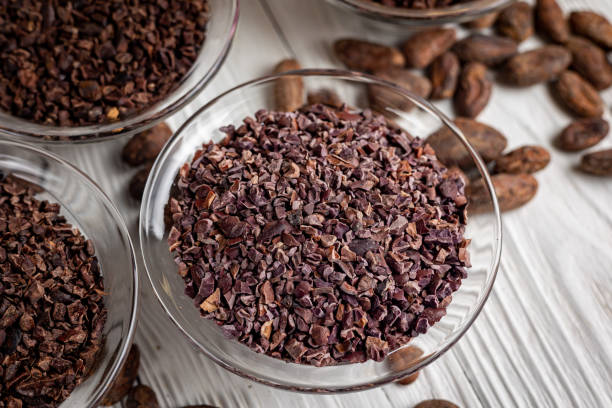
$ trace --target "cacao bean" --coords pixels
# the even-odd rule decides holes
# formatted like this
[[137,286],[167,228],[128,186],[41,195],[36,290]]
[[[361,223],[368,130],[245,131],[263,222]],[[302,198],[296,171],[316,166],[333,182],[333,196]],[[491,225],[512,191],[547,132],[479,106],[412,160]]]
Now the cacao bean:
[[137,134],[125,145],[122,151],[122,157],[125,162],[133,166],[138,166],[155,160],[163,148],[165,144],[172,135],[172,131],[166,123],[160,123],[147,130]]
[[536,16],[536,25],[540,33],[552,40],[554,42],[563,44],[567,41],[570,35],[570,31],[568,22],[561,8],[558,4],[556,0],[537,0],[535,12]]
[[560,103],[576,115],[583,117],[598,117],[603,114],[604,106],[603,101],[597,91],[585,80],[578,74],[572,71],[565,71],[560,75],[558,80],[553,85],[554,92]]
[[431,99],[447,99],[453,97],[456,89],[461,68],[458,57],[454,53],[449,51],[436,58],[429,67],[428,72],[432,87],[431,96],[430,94]]
[[126,408],[159,408],[159,403],[154,392],[150,387],[144,385],[140,385],[131,389],[128,395],[126,403]]
[[456,92],[454,96],[454,105],[456,113],[460,116],[475,118],[487,105],[491,96],[493,85],[487,74],[487,67],[483,64],[476,62],[471,62],[464,67],[459,78]]
[[497,31],[502,35],[512,39],[517,42],[521,42],[532,36],[534,32],[533,11],[531,5],[523,1],[519,1],[502,10],[496,23]]
[[432,28],[415,34],[406,41],[402,46],[402,50],[405,57],[407,66],[413,68],[423,68],[430,64],[433,60],[448,50],[455,43],[456,37],[456,33],[454,29],[442,28]]
[[542,82],[550,81],[567,69],[571,62],[571,53],[564,47],[553,45],[549,45],[513,56],[506,62],[501,78],[510,84],[520,86],[527,86]]
[[138,374],[140,355],[139,348],[134,343],[129,352],[126,360],[119,374],[111,387],[102,400],[101,405],[106,406],[110,406],[122,400],[127,394],[131,388]]
[[414,408],[459,408],[458,406],[448,401],[444,400],[436,399],[431,399],[433,400],[429,400],[423,401],[415,406]]
[[146,183],[151,170],[151,166],[150,165],[138,171],[132,178],[129,185],[129,192],[132,198],[141,202]]
[[[424,98],[428,97],[431,91],[431,84],[428,78],[413,73],[406,69],[402,68],[392,68],[387,70],[375,72],[375,75],[384,80],[392,82],[413,93]],[[389,89],[375,85],[368,85],[368,95],[370,103],[370,107],[374,110],[383,113],[388,107],[408,112],[414,105],[414,104],[403,96]]]
[[[487,163],[493,161],[501,156],[507,145],[507,139],[497,130],[492,127],[468,118],[457,118],[454,122],[462,132],[473,147],[483,159]],[[445,126],[440,129],[428,137],[427,141],[436,152],[437,157],[441,162],[450,167],[455,165],[463,169],[470,169],[474,167],[474,162],[468,151],[458,138],[448,127]]]
[[593,85],[596,89],[601,90],[608,88],[612,83],[612,66],[608,60],[605,52],[599,47],[589,40],[581,37],[570,37],[565,44],[572,54],[572,68],[575,70]]
[[[280,78],[276,80],[274,88],[275,104],[275,109],[280,111],[291,112],[302,106],[304,101],[304,85],[301,77],[292,75]],[[275,75],[289,71],[298,70],[302,67],[296,59],[285,59],[278,63],[274,71]]]
[[[411,367],[424,353],[421,349],[415,346],[408,346],[399,349],[389,356],[388,360],[391,370],[397,372],[405,370]],[[407,385],[412,383],[418,378],[419,373],[418,371],[397,381],[398,384]]]
[[480,17],[468,22],[463,23],[464,26],[469,29],[483,29],[491,27],[497,19],[499,14],[498,12],[492,12],[483,15]]
[[336,41],[334,45],[335,55],[350,69],[369,72],[384,70],[394,67],[401,67],[405,65],[405,59],[402,53],[396,48],[361,40],[347,38]]
[[606,49],[612,48],[612,24],[603,16],[591,11],[576,11],[571,13],[569,19],[572,29],[575,33],[589,38]]
[[[537,194],[538,184],[537,180],[530,174],[496,174],[491,177],[501,212],[509,211],[520,207],[527,203]],[[490,197],[483,181],[481,179],[479,182],[471,184],[467,189],[468,199],[468,214],[477,214],[492,211],[492,206],[490,203]]]
[[480,34],[473,34],[456,43],[453,50],[462,61],[471,62],[479,62],[491,66],[497,65],[505,61],[517,53],[518,47],[516,43],[512,40],[507,38],[496,36]]
[[496,173],[518,174],[525,173],[534,173],[544,168],[549,164],[551,157],[549,152],[544,147],[538,146],[523,146],[505,154],[496,160],[495,169]]
[[580,169],[585,172],[591,174],[601,176],[612,176],[612,149],[608,149],[587,154],[582,157],[580,165]]
[[316,91],[309,92],[307,96],[307,100],[309,105],[317,104],[321,104],[329,106],[337,109],[341,108],[344,102],[342,100],[336,92],[327,88],[323,88]]
[[578,151],[586,149],[596,145],[608,134],[610,128],[608,122],[601,118],[589,118],[576,121],[567,126],[560,134],[556,141],[557,146],[564,151]]

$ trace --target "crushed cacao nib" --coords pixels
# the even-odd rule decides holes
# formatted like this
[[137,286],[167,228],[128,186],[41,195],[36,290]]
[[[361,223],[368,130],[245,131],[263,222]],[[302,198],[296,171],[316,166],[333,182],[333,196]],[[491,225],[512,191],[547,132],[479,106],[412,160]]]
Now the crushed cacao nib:
[[0,372],[3,380],[0,384],[0,407],[57,407],[89,373],[95,363],[103,342],[103,328],[106,321],[107,311],[104,305],[103,281],[93,244],[61,216],[59,204],[34,199],[35,189],[16,178],[8,177],[0,182]]
[[384,359],[387,354],[421,333],[443,317],[453,292],[458,289],[470,264],[464,232],[466,220],[464,182],[456,173],[450,172],[438,161],[432,148],[420,139],[388,124],[383,116],[364,110],[334,109],[318,103],[290,113],[261,110],[238,125],[221,128],[227,137],[218,144],[208,143],[195,153],[193,161],[182,166],[177,183],[178,194],[169,200],[172,223],[167,242],[186,285],[185,290],[203,316],[214,321],[229,338],[236,338],[255,351],[288,361],[319,366]]
[[0,109],[20,118],[49,125],[72,126],[110,122],[123,119],[159,101],[175,88],[192,66],[203,43],[209,14],[207,0],[142,0],[138,1],[118,0],[66,1],[0,0]]

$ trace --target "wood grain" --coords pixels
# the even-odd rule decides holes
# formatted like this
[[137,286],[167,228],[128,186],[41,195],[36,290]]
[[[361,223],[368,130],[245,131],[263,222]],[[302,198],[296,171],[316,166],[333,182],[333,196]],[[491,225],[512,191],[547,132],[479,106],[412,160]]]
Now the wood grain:
[[[612,308],[612,205],[612,181],[586,176],[573,170],[580,156],[553,150],[552,163],[538,177],[541,187],[536,199],[526,207],[504,216],[504,250],[501,269],[491,297],[472,329],[452,350],[426,369],[415,383],[406,387],[391,385],[355,394],[322,396],[298,394],[273,389],[244,380],[223,370],[192,349],[163,313],[152,293],[140,262],[143,299],[137,341],[143,353],[140,381],[154,388],[163,407],[176,407],[187,404],[205,403],[225,407],[410,407],[427,398],[444,398],[464,407],[612,407]],[[240,25],[234,46],[223,68],[199,98],[169,121],[174,129],[207,100],[220,92],[249,79],[269,73],[281,58],[297,57],[304,67],[341,67],[330,52],[330,45],[337,37],[352,36],[391,44],[399,43],[409,35],[406,29],[381,25],[337,9],[322,1],[284,0],[242,0]],[[552,149],[552,138],[572,120],[553,102],[545,85],[518,90],[495,85],[491,102],[480,117],[482,121],[504,130],[509,139],[509,149],[526,144],[540,144]],[[93,177],[117,204],[128,221],[133,238],[137,241],[138,205],[128,198],[127,185],[134,171],[120,162],[119,153],[123,142],[117,141],[87,146],[54,148]],[[559,0],[565,10],[592,8],[612,17],[612,3],[607,0]],[[612,90],[602,93],[607,107],[605,117],[610,119],[609,108],[612,101]],[[521,50],[536,47],[540,42],[533,38],[521,43]],[[436,104],[448,114],[452,114],[450,104],[445,102]],[[612,140],[609,136],[597,148],[612,146]]]

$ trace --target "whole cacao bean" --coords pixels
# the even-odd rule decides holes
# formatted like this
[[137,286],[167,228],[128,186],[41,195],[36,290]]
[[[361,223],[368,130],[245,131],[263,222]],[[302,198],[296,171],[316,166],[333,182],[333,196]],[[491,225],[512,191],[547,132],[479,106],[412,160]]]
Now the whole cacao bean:
[[423,68],[430,64],[433,60],[448,50],[454,43],[456,39],[456,30],[447,28],[431,28],[415,34],[406,41],[402,46],[402,50],[405,57],[407,66],[413,68]]
[[570,14],[569,19],[572,29],[575,33],[589,38],[606,49],[612,48],[612,24],[603,16],[591,11],[575,11]]
[[580,169],[585,172],[595,175],[604,176],[612,176],[612,149],[608,149],[587,154],[582,157],[580,165]]
[[558,79],[553,85],[553,90],[559,101],[562,105],[575,114],[582,117],[598,117],[603,114],[604,104],[598,92],[585,80],[578,74],[572,71],[565,71],[560,75]]
[[517,53],[518,47],[516,43],[512,40],[507,38],[496,36],[480,34],[473,34],[454,44],[453,50],[462,61],[471,62],[479,62],[491,66],[497,65],[505,61]]
[[405,65],[405,59],[402,53],[396,48],[361,40],[346,38],[334,42],[334,51],[336,56],[350,69],[369,72],[384,70],[394,67],[401,67]]
[[[304,101],[304,85],[301,77],[292,75],[283,77],[276,80],[274,88],[275,104],[275,109],[281,111],[291,112],[302,106]],[[278,63],[274,70],[275,75],[289,71],[298,70],[302,67],[296,59],[285,59]]]
[[608,134],[610,128],[608,122],[601,118],[589,118],[575,121],[566,127],[560,134],[556,141],[557,146],[564,151],[578,151],[586,149],[596,145]]
[[165,144],[172,135],[172,131],[166,123],[160,123],[149,129],[135,135],[124,147],[122,151],[122,157],[125,162],[133,166],[138,166],[155,160],[158,155],[161,151]]
[[159,408],[159,403],[154,392],[150,387],[143,385],[138,385],[130,390],[127,399],[126,404],[126,408]]
[[464,26],[469,29],[483,29],[491,27],[497,19],[499,14],[498,12],[492,12],[484,15],[471,21],[463,23]]
[[496,160],[495,171],[497,173],[519,174],[524,173],[534,173],[544,168],[549,164],[551,156],[549,152],[544,148],[540,146],[523,146],[505,154]]
[[126,360],[119,374],[111,387],[102,400],[101,405],[106,406],[110,406],[122,400],[127,394],[131,388],[138,374],[140,355],[139,348],[134,343],[129,352]]
[[575,70],[593,85],[596,89],[601,90],[608,88],[612,83],[612,66],[608,60],[605,52],[599,47],[589,40],[581,37],[569,37],[565,45],[572,54],[572,68]]
[[517,42],[522,42],[534,34],[533,11],[531,5],[523,1],[519,1],[502,10],[496,23],[497,31],[502,35],[512,39]]
[[487,67],[483,64],[476,62],[471,62],[464,66],[459,78],[456,92],[454,96],[454,105],[456,113],[460,116],[475,118],[487,105],[491,96],[493,85],[487,74]]
[[[399,349],[389,356],[388,360],[391,370],[397,372],[405,370],[411,367],[424,353],[421,349],[415,346],[408,346]],[[407,385],[412,383],[418,378],[419,373],[418,371],[397,381],[398,384]]]
[[558,4],[556,0],[537,0],[535,9],[536,19],[536,26],[541,33],[553,41],[562,44],[566,42],[570,35],[570,31],[568,22],[561,8]]
[[[530,174],[496,174],[491,177],[500,209],[503,212],[512,210],[522,206],[531,200],[537,192],[538,186],[537,180]],[[490,196],[482,180],[476,183],[472,183],[467,189],[468,197],[468,214],[477,214],[492,211],[492,207],[490,203]]]
[[567,69],[571,62],[571,53],[564,47],[552,45],[548,45],[513,56],[505,64],[502,74],[502,79],[510,84],[520,86],[527,86],[542,82],[550,81]]
[[[483,159],[487,163],[493,161],[501,156],[507,145],[507,139],[497,130],[492,127],[468,118],[457,118],[454,122],[477,152]],[[447,166],[457,166],[463,169],[470,169],[474,167],[474,162],[468,151],[458,138],[448,127],[444,126],[427,138],[427,142],[433,147],[439,160]]]
[[445,99],[452,98],[455,92],[461,68],[458,57],[452,52],[448,51],[435,59],[429,67],[428,72],[432,87],[431,96],[430,94],[431,99]]
[[146,183],[151,170],[151,166],[150,165],[138,171],[132,178],[129,185],[129,192],[132,198],[141,202]]
[[[428,97],[431,91],[431,84],[428,78],[413,73],[406,69],[402,68],[393,68],[383,71],[376,71],[374,74],[380,78],[394,83],[411,92],[424,98]],[[374,110],[383,113],[389,107],[405,111],[409,110],[415,105],[404,97],[387,88],[375,85],[368,85],[368,95],[370,103],[370,107]]]
[[307,96],[307,101],[309,105],[317,104],[321,104],[329,106],[335,108],[339,109],[344,103],[337,93],[330,89],[326,88],[322,88],[316,91],[309,92]]
[[448,401],[444,400],[436,399],[431,399],[433,400],[429,400],[423,401],[415,406],[414,408],[459,408],[458,406]]

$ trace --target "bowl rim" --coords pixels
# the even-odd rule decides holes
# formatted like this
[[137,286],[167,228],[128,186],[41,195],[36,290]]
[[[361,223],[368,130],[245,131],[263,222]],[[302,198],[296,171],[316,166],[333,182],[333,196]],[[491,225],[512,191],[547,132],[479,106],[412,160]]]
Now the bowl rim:
[[34,145],[7,139],[0,139],[0,147],[5,146],[12,146],[21,149],[28,150],[58,163],[74,173],[85,183],[90,185],[100,196],[106,208],[110,211],[113,218],[122,235],[125,237],[130,254],[131,262],[133,293],[131,301],[131,311],[129,315],[129,327],[126,335],[122,337],[125,341],[119,353],[113,362],[107,375],[92,395],[93,406],[97,406],[101,401],[114,382],[123,366],[134,340],[138,319],[138,315],[140,304],[140,283],[135,251],[129,231],[122,215],[107,194],[102,190],[98,184],[85,173],[75,166],[61,157],[47,150]]
[[391,19],[397,21],[401,21],[405,23],[413,22],[417,25],[431,24],[434,25],[443,22],[452,22],[458,19],[468,19],[492,12],[493,12],[518,0],[474,0],[445,7],[426,9],[412,9],[408,8],[387,6],[368,0],[330,0],[335,4],[345,7],[374,18],[385,20]]
[[[224,0],[231,3],[231,23],[225,32],[224,41],[220,53],[216,56],[209,70],[190,88],[174,102],[160,111],[155,111],[153,108],[169,96],[177,95],[178,88],[174,90],[161,100],[144,108],[136,114],[120,121],[80,126],[70,126],[66,127],[42,124],[17,117],[4,110],[2,114],[17,120],[16,127],[20,124],[26,124],[33,130],[24,130],[17,127],[8,128],[0,121],[0,135],[15,140],[38,144],[79,144],[96,143],[111,140],[143,131],[164,120],[182,109],[199,95],[216,75],[226,59],[234,40],[238,25],[240,12],[240,0]],[[67,137],[67,139],[54,139],[58,137]],[[54,138],[46,139],[47,135]]]
[[[145,187],[140,211],[139,224],[140,253],[144,263],[145,271],[157,299],[166,314],[183,335],[200,351],[214,362],[229,371],[242,377],[276,388],[308,393],[341,393],[358,391],[377,387],[397,380],[415,372],[439,358],[455,344],[470,328],[480,313],[490,295],[499,269],[502,249],[502,224],[500,211],[491,177],[485,163],[460,130],[448,117],[432,104],[419,96],[391,82],[361,72],[336,69],[301,69],[256,78],[233,87],[207,102],[185,121],[166,144],[155,161]],[[493,205],[494,227],[495,236],[493,242],[495,250],[490,265],[490,274],[487,279],[482,298],[467,320],[463,329],[450,336],[445,347],[421,359],[418,363],[407,369],[374,382],[363,383],[347,387],[310,387],[294,384],[288,385],[266,378],[259,378],[245,372],[210,352],[192,335],[187,331],[175,317],[159,292],[153,276],[149,269],[151,266],[145,255],[144,243],[148,221],[146,216],[153,204],[151,195],[158,180],[161,170],[172,150],[182,140],[183,132],[205,111],[212,107],[224,97],[241,89],[273,81],[285,77],[295,75],[305,77],[330,77],[364,84],[372,84],[390,88],[440,120],[442,124],[450,128],[461,141],[470,154],[484,180],[486,188]]]

